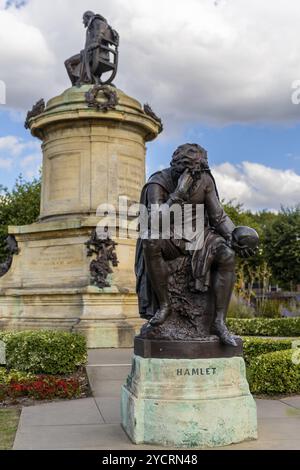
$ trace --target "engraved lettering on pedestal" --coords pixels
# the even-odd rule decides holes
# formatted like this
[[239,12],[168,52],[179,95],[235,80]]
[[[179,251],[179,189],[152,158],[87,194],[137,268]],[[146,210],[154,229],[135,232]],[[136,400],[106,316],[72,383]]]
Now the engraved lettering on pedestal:
[[120,194],[127,196],[130,201],[139,202],[139,197],[140,187],[143,185],[144,181],[143,177],[144,173],[144,169],[142,164],[140,160],[136,160],[131,157],[124,156],[121,158],[120,169],[119,181],[119,185]]
[[208,367],[210,368],[187,368],[185,369],[181,368],[176,370],[176,375],[179,376],[201,376],[216,375],[217,369],[213,367]]
[[83,254],[80,250],[76,250],[74,246],[58,246],[54,247],[48,247],[44,249],[39,248],[36,256],[33,256],[30,261],[30,265],[34,268],[38,268],[39,270],[43,270],[48,274],[57,275],[57,272],[53,271],[51,274],[51,270],[57,268],[68,269],[77,269],[77,267],[82,265],[83,259]]

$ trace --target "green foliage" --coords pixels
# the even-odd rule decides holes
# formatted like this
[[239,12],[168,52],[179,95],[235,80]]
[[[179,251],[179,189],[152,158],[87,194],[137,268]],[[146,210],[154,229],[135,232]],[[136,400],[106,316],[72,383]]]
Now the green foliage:
[[252,318],[255,316],[255,312],[254,308],[250,306],[242,299],[233,295],[230,304],[228,312],[228,317],[231,318]]
[[[266,289],[271,275],[271,271],[265,256],[264,245],[264,240],[265,224],[267,220],[269,224],[277,215],[267,212],[262,212],[258,214],[254,214],[249,211],[244,211],[242,205],[230,203],[224,204],[225,210],[236,226],[243,225],[252,227],[257,231],[260,238],[260,245],[255,255],[248,259],[237,258],[237,267],[236,265],[237,280],[235,288],[237,294],[245,299],[250,305],[250,301],[253,295],[253,286],[254,282],[258,282],[263,289]],[[245,284],[248,284],[248,288],[245,290]]]
[[[271,279],[285,288],[294,289],[297,282],[300,278],[300,204],[294,208],[282,208],[280,212],[276,214],[267,211],[263,211],[259,213],[252,213],[243,209],[242,205],[230,203],[223,204],[226,211],[236,225],[245,225],[253,227],[258,232],[260,239],[260,245],[256,255],[246,260],[238,259],[237,264],[237,279],[236,290],[240,295],[244,295],[246,300],[250,302],[251,296],[253,295],[252,288],[254,282],[258,282],[261,288],[266,290],[269,284]],[[245,291],[245,284],[249,286]]]
[[300,278],[300,205],[293,209],[282,209],[272,224],[267,226],[265,232],[265,252],[266,258],[272,270],[274,277],[286,286],[292,289]]
[[227,318],[227,327],[236,334],[244,336],[270,336],[293,337],[300,336],[300,316],[295,318],[253,318],[249,319]]
[[0,332],[0,339],[6,343],[6,359],[8,368],[26,372],[50,374],[66,374],[74,372],[77,367],[86,363],[87,355],[86,339],[80,335],[71,333],[45,330],[46,331],[29,331],[10,333]]
[[24,181],[21,176],[17,180],[12,190],[10,191],[6,188],[0,186],[0,262],[4,261],[7,256],[5,248],[5,242],[8,232],[8,225],[25,225],[33,223],[38,217],[40,209],[40,195],[41,187],[40,180],[35,179],[31,182]]
[[292,340],[286,339],[277,339],[250,337],[243,337],[243,346],[244,358],[247,365],[249,365],[253,359],[262,354],[278,351],[284,350],[288,350],[292,348]]
[[20,410],[16,408],[10,408],[8,409],[0,409],[0,450],[8,450],[12,449],[18,425],[19,420]]
[[28,372],[23,372],[15,370],[11,370],[9,371],[5,369],[7,368],[1,367],[0,368],[0,384],[2,384],[6,385],[12,382],[18,382],[35,378],[35,375]]
[[259,316],[269,318],[281,318],[282,301],[275,299],[269,299],[263,298],[265,299],[258,299],[256,302],[256,309]]
[[300,370],[299,351],[291,348],[290,350],[280,351],[260,355],[252,360],[248,370],[248,375],[250,387],[252,393],[273,395],[280,394],[285,394],[300,393]]

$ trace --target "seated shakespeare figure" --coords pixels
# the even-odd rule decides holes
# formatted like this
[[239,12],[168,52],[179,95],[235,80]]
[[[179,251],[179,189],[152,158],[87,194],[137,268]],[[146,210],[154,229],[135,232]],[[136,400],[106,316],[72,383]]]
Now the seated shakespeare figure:
[[112,72],[111,77],[104,84],[108,84],[112,82],[117,72],[119,36],[117,32],[113,30],[104,17],[91,11],[86,11],[83,16],[83,25],[87,29],[85,47],[80,53],[73,56],[65,61],[65,66],[68,74],[73,86],[79,86],[85,84],[95,84],[102,85],[101,77],[103,73]]
[[[222,343],[232,346],[236,346],[235,338],[231,335],[226,326],[225,321],[235,281],[235,256],[247,257],[253,255],[258,243],[258,236],[254,229],[246,227],[236,227],[224,210],[220,202],[215,181],[209,168],[206,150],[197,144],[186,144],[180,146],[173,155],[170,167],[152,175],[142,190],[141,203],[148,208],[150,226],[151,215],[154,205],[166,205],[171,208],[175,203],[183,207],[188,203],[193,210],[198,205],[204,205],[204,225],[201,245],[191,251],[186,239],[174,237],[174,226],[170,239],[145,237],[140,237],[137,244],[136,261],[137,290],[141,317],[149,319],[148,328],[162,327],[172,315],[178,315],[174,308],[174,300],[170,288],[170,280],[175,278],[171,268],[181,272],[180,260],[189,261],[190,278],[187,290],[191,291],[195,299],[209,292],[209,305],[213,306],[209,332],[219,337]],[[196,216],[196,211],[192,210],[192,218]],[[186,306],[191,302],[187,299]],[[179,298],[179,303],[184,300]]]

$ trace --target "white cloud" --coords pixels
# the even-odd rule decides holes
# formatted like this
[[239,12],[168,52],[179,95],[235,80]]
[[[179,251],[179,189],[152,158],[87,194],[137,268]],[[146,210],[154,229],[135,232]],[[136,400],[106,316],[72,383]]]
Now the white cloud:
[[39,142],[31,140],[26,141],[19,137],[12,135],[0,137],[0,168],[8,172],[12,171],[17,172],[20,168],[27,179],[31,179],[34,177],[39,175],[39,171],[41,164],[41,147]]
[[34,153],[36,154],[28,155],[22,159],[20,163],[20,167],[23,169],[23,173],[26,178],[30,180],[34,178],[39,176],[41,166],[42,162],[41,154],[39,153]]
[[7,170],[11,169],[12,165],[13,165],[13,161],[9,159],[1,158],[0,159],[0,168],[3,169]]
[[217,184],[221,199],[232,200],[244,204],[244,207],[253,210],[261,210],[267,208],[275,211],[279,210],[281,205],[286,206],[294,206],[300,203],[300,176],[291,170],[281,170],[268,167],[261,164],[248,162],[245,161],[238,165],[227,163],[216,166],[212,169]]
[[40,149],[40,145],[38,142],[32,141],[26,141],[20,138],[20,137],[9,135],[10,136],[0,137],[0,154],[5,153],[9,154],[12,157],[19,156],[25,151],[29,149]]
[[[299,119],[300,107],[291,104],[291,83],[300,77],[299,60],[299,26],[300,0],[279,0],[275,2],[256,0],[230,0],[217,2],[213,0],[154,0],[150,2],[138,0],[111,0],[107,1],[89,0],[88,8],[103,14],[120,34],[120,68],[116,83],[125,91],[143,101],[149,101],[157,112],[163,116],[167,129],[176,123],[199,121],[221,123],[267,121],[287,121]],[[48,98],[69,86],[63,63],[65,59],[80,50],[84,43],[84,31],[80,17],[87,7],[85,0],[54,0],[48,1],[30,0],[28,5],[20,10],[12,9],[0,12],[0,51],[1,63],[0,77],[8,83],[8,104],[15,107],[28,107],[42,96]]]

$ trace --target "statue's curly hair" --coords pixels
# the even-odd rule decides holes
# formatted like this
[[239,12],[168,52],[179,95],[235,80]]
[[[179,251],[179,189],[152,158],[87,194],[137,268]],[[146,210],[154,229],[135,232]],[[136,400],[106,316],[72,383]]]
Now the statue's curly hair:
[[[180,174],[186,169],[194,170],[196,166],[200,165],[199,166],[200,173],[205,172],[209,174],[214,184],[217,196],[219,199],[219,196],[215,180],[211,172],[207,162],[207,151],[202,147],[198,144],[194,144],[186,143],[187,144],[180,145],[175,151],[172,157],[172,160],[170,164],[175,173]],[[204,158],[203,162],[199,161],[198,157],[199,153]]]
[[83,17],[88,17],[95,16],[95,13],[91,11],[86,11],[83,15]]
[[[191,167],[191,168],[196,164],[194,163],[199,162],[198,156],[200,152],[203,158],[207,159],[207,152],[204,148],[197,144],[186,143],[186,144],[181,145],[177,148],[173,154],[171,163],[171,167],[175,169],[179,169]],[[207,168],[206,164],[203,168]]]

